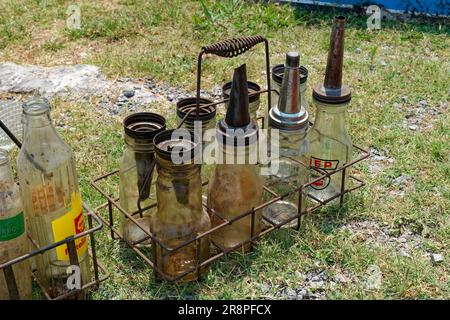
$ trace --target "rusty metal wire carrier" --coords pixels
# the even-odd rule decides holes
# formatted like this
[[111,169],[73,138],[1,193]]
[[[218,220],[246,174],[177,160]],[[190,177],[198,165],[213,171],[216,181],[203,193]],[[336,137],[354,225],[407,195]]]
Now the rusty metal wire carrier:
[[[260,238],[271,232],[295,220],[297,221],[295,229],[299,230],[303,216],[314,211],[338,197],[341,205],[346,194],[366,185],[362,180],[352,175],[347,176],[355,183],[346,189],[346,173],[352,166],[368,157],[370,153],[357,146],[352,146],[360,153],[356,159],[333,171],[325,172],[319,169],[313,169],[320,173],[319,177],[302,185],[298,186],[283,194],[279,194],[270,188],[270,185],[265,185],[264,189],[272,198],[258,206],[231,219],[225,219],[222,214],[203,203],[203,207],[223,221],[220,225],[214,227],[175,247],[168,247],[136,220],[134,216],[157,206],[157,203],[153,203],[144,208],[140,208],[135,212],[128,212],[121,207],[118,198],[110,194],[99,185],[113,177],[118,175],[118,170],[105,174],[92,180],[91,184],[107,201],[94,209],[104,224],[110,228],[112,239],[120,239],[126,242],[131,249],[150,267],[154,270],[155,275],[169,281],[176,281],[193,272],[200,278],[201,274],[200,270],[230,252],[238,250],[247,244],[252,248],[254,243]],[[157,267],[156,259],[156,245],[170,252],[175,252],[195,242],[197,254],[200,252],[201,239],[208,236],[214,232],[251,215],[251,233],[248,240],[240,243],[232,248],[226,249],[215,246],[215,250],[211,250],[212,254],[207,260],[200,262],[197,258],[197,265],[191,269],[175,277],[170,277]],[[201,77],[201,67],[203,54],[213,54],[223,57],[235,57],[245,52],[258,43],[265,43],[266,56],[267,89],[253,93],[253,95],[268,94],[268,110],[271,106],[271,92],[276,91],[270,88],[270,70],[268,41],[260,36],[254,36],[228,40],[215,44],[203,47],[198,57],[197,84],[197,107],[189,111],[182,120],[179,126],[186,120],[190,113],[195,111],[198,118],[200,109],[219,105],[230,100],[226,99],[206,105],[199,106]],[[296,215],[280,223],[276,223],[263,217],[269,226],[258,234],[254,234],[255,216],[256,212],[265,208],[278,201],[285,199],[295,193],[299,194],[298,206]],[[340,172],[342,173],[341,191],[324,202],[306,193],[305,189],[314,183]],[[136,242],[126,241],[121,233],[114,225],[114,210],[117,210],[147,235],[144,239]],[[151,254],[142,249],[138,245],[151,238]],[[309,207],[303,208],[302,201],[305,196],[314,200]],[[302,163],[300,164],[309,168],[308,164]],[[207,185],[208,181],[204,181],[202,185]],[[107,218],[103,216],[106,210]],[[264,119],[260,116],[259,120]]]

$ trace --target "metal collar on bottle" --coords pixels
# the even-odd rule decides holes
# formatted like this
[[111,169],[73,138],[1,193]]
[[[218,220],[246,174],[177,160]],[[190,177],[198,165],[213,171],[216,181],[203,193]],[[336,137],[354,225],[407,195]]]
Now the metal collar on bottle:
[[[189,97],[179,100],[176,105],[177,115],[180,119],[184,119],[185,116],[192,110],[196,108],[196,97]],[[216,106],[212,106],[208,107],[199,109],[199,116],[198,121],[202,122],[202,127],[206,127],[209,122],[210,121],[215,118],[216,114]],[[194,121],[197,121],[196,112],[192,112],[186,117],[185,123],[190,125],[192,128],[194,125]],[[213,103],[213,101],[204,98],[200,98],[200,102],[199,105],[202,106],[207,105]]]
[[[200,151],[198,147],[201,145],[201,139],[195,134],[184,128],[180,128],[178,129],[166,130],[159,133],[153,139],[157,156],[165,160],[170,161],[175,164],[192,164],[192,161],[198,153]],[[176,163],[176,160],[180,160],[180,163]]]
[[165,130],[166,128],[166,122],[165,118],[160,115],[155,113],[145,112],[139,112],[126,117],[123,121],[124,130],[126,135],[134,139],[147,140],[151,143],[153,143],[153,139],[156,134]]

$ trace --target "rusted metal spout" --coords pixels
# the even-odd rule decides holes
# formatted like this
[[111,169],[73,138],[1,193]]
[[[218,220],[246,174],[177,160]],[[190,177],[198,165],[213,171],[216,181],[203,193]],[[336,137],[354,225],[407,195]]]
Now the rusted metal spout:
[[329,50],[326,70],[325,74],[324,83],[314,87],[313,96],[317,100],[326,103],[338,104],[347,102],[351,100],[351,92],[349,88],[342,84],[342,72],[343,68],[344,46],[345,22],[345,17],[341,16],[336,16],[333,21],[333,26],[330,41],[330,46]]
[[239,140],[243,141],[246,145],[257,142],[257,124],[251,119],[249,109],[249,98],[246,65],[244,64],[234,70],[233,80],[231,87],[229,103],[225,119],[219,122],[216,132],[216,136],[218,140],[229,144],[231,143],[237,145]]
[[335,17],[332,31],[330,41],[330,45],[325,76],[324,85],[325,88],[340,89],[342,85],[342,69],[343,65],[344,45],[345,21],[345,17]]
[[245,126],[250,123],[249,105],[248,88],[246,68],[245,63],[239,67],[235,69],[230,93],[230,97],[229,106],[228,105],[225,121],[228,126],[236,128]]

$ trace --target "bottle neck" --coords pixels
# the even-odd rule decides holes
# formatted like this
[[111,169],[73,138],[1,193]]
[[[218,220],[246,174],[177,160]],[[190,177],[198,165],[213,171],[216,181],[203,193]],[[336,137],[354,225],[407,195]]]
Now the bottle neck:
[[255,142],[248,145],[242,146],[236,146],[218,143],[218,155],[222,158],[216,159],[218,164],[225,164],[236,165],[234,164],[256,165],[258,162],[258,143]]
[[11,164],[9,160],[6,160],[6,161],[0,164],[0,182],[3,183],[9,184],[10,183],[14,183],[14,180],[12,171]]
[[47,127],[52,126],[52,123],[50,115],[50,111],[48,111],[44,113],[39,115],[33,115],[24,113],[23,116],[23,123],[25,127],[32,128],[43,128]]
[[125,144],[128,149],[134,152],[145,153],[154,153],[154,145],[152,140],[146,139],[137,139],[129,136],[125,134]]
[[159,175],[169,178],[189,178],[196,175],[200,175],[200,165],[196,164],[173,164],[171,161],[163,159],[157,156],[157,170]]
[[330,105],[321,103],[317,101],[314,101],[316,106],[316,112],[315,116],[314,123],[312,130],[317,130],[324,134],[332,134],[336,133],[336,130],[343,132],[347,131],[346,127],[346,123],[347,109],[348,103],[344,104],[336,105]]

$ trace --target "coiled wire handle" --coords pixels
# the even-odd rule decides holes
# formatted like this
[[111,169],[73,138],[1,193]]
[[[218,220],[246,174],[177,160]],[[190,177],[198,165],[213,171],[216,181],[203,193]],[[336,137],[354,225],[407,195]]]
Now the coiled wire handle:
[[261,36],[257,35],[258,36],[250,36],[230,39],[202,47],[202,49],[198,56],[197,79],[196,108],[196,118],[199,119],[200,109],[201,76],[201,70],[202,58],[204,54],[213,54],[221,57],[230,58],[238,56],[244,53],[259,43],[265,43],[266,66],[267,88],[269,92],[268,97],[268,110],[270,110],[271,104],[271,98],[270,89],[271,91],[270,74],[269,47],[268,40]]

